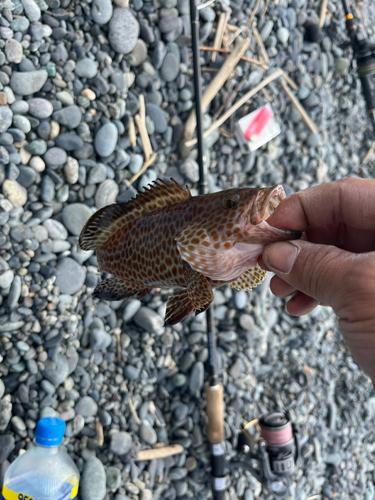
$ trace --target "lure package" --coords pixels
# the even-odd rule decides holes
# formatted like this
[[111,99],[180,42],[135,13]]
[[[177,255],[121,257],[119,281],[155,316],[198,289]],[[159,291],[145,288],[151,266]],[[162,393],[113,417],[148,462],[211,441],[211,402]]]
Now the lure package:
[[250,150],[254,151],[278,135],[279,135],[281,130],[279,125],[275,118],[270,104],[268,104],[258,109],[240,119],[238,125],[241,131],[243,137],[248,143]]

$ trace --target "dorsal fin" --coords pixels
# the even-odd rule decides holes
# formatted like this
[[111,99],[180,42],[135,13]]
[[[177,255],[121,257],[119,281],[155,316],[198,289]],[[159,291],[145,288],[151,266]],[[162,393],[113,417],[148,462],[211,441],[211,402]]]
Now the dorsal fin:
[[171,178],[171,185],[160,179],[156,179],[150,187],[145,187],[143,192],[139,192],[135,198],[126,203],[109,205],[98,210],[88,221],[81,232],[79,239],[79,245],[84,250],[93,250],[101,247],[107,242],[109,238],[123,226],[146,212],[149,212],[166,205],[181,202],[191,197],[189,188],[182,189],[176,181]]

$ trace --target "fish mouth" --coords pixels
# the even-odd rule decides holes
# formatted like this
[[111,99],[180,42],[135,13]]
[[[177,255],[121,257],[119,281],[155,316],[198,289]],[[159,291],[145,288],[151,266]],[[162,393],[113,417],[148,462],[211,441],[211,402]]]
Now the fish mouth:
[[285,192],[282,185],[276,185],[264,188],[259,190],[255,199],[245,217],[246,222],[261,229],[264,235],[267,234],[273,239],[284,240],[300,239],[302,235],[302,231],[294,231],[282,230],[269,225],[266,221],[271,215],[280,203],[280,202],[286,198]]

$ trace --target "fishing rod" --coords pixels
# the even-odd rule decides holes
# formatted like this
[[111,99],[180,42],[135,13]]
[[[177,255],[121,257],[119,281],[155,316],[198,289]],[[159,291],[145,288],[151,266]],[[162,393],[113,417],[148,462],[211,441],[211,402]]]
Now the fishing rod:
[[354,19],[353,15],[346,0],[342,0],[342,3],[345,15],[346,23],[346,28],[350,39],[344,44],[344,48],[351,46],[353,51],[353,56],[357,63],[357,73],[361,83],[362,91],[365,101],[368,115],[372,125],[374,139],[375,137],[375,104],[372,85],[369,77],[375,74],[375,46],[369,44],[366,33],[363,26],[359,25]]
[[[216,361],[216,339],[214,319],[214,308],[212,304],[206,312],[209,358],[209,384],[206,388],[207,412],[208,419],[207,434],[211,449],[211,463],[212,491],[214,500],[224,500],[226,487],[226,482],[224,468],[224,460],[225,444],[223,398],[223,390],[222,386],[219,382]],[[199,44],[199,11],[195,4],[195,0],[190,0],[190,14],[192,41],[193,65],[194,70],[193,75],[195,95],[196,128],[197,138],[199,177],[199,194],[207,194],[208,188],[204,166],[205,159],[204,154],[203,126],[202,113],[202,93],[200,59]],[[199,9],[203,8],[213,2],[210,1],[200,5]]]
[[[212,490],[213,500],[224,500],[226,492],[226,474],[235,468],[241,468],[249,472],[273,494],[275,498],[284,499],[294,498],[294,476],[301,457],[299,430],[290,420],[288,416],[281,412],[273,412],[263,415],[247,424],[239,435],[236,460],[226,461],[225,456],[225,441],[223,395],[223,388],[219,381],[216,359],[216,340],[213,303],[206,311],[209,358],[208,369],[209,383],[205,390],[207,406],[206,410],[208,419],[207,432],[211,450],[211,462]],[[201,195],[207,193],[208,189],[204,167],[205,156],[204,149],[202,115],[202,93],[199,42],[199,10],[211,4],[215,0],[210,0],[196,8],[195,0],[190,0],[190,14],[192,41],[193,65],[194,70],[193,75],[195,98],[196,126],[199,174],[199,191]],[[258,431],[259,436],[256,440],[249,432],[254,425]]]

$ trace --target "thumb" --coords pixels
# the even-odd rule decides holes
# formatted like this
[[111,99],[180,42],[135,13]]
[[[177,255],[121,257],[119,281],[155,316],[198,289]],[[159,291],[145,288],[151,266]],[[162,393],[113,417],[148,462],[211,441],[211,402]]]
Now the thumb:
[[317,300],[331,306],[339,317],[346,317],[348,306],[351,311],[355,305],[357,294],[359,303],[363,295],[368,289],[369,273],[369,264],[374,272],[374,256],[370,254],[355,254],[345,251],[333,246],[315,244],[302,240],[290,242],[281,242],[270,245],[265,248],[262,255],[263,261],[269,270],[273,272],[296,289]]

